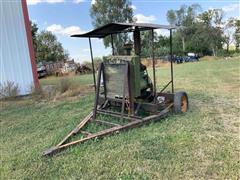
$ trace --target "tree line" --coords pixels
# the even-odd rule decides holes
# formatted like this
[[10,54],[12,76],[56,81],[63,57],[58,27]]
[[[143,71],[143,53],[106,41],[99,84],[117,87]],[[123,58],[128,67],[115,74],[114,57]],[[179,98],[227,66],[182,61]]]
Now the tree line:
[[[173,31],[173,52],[177,55],[184,55],[188,52],[193,52],[203,56],[206,55],[215,55],[213,56],[229,55],[230,51],[230,45],[235,44],[235,51],[239,52],[240,44],[240,20],[236,18],[224,18],[224,11],[221,9],[210,9],[204,12],[199,4],[193,4],[189,6],[183,5],[177,10],[168,10],[166,17],[170,25],[175,25],[179,28]],[[90,9],[90,15],[92,19],[92,25],[96,28],[112,22],[137,22],[133,15],[132,5],[130,0],[95,0],[95,2]],[[58,41],[56,36],[50,32],[46,31],[38,32],[37,24],[31,22],[33,42],[37,62],[46,61],[52,61],[65,60],[69,59],[69,53],[63,48],[62,44]],[[169,36],[164,36],[155,32],[154,46],[155,48],[156,56],[165,56],[169,54],[169,47],[170,41]],[[126,42],[131,42],[132,40],[128,34],[122,33],[114,35],[114,41],[113,43],[115,54],[121,54],[123,51],[123,47]],[[150,47],[151,39],[151,31],[143,31],[141,38],[141,57],[147,57],[151,56],[151,51]],[[104,47],[111,47],[111,41],[109,37],[104,38]]]
[[[167,20],[169,24],[179,26],[173,33],[173,52],[177,55],[183,55],[189,52],[197,53],[200,55],[228,55],[230,44],[235,44],[235,50],[239,52],[240,36],[240,21],[235,18],[229,18],[225,21],[223,9],[211,9],[202,12],[202,7],[198,4],[193,4],[189,6],[183,5],[177,10],[169,10],[166,15]],[[133,15],[133,10],[131,7],[131,1],[127,0],[96,0],[95,4],[92,5],[90,12],[92,19],[92,25],[96,28],[111,22],[135,22],[136,20]],[[157,57],[169,54],[169,36],[164,36],[155,32],[155,49]],[[146,31],[142,33],[141,48],[142,46],[141,56],[146,57],[151,56],[151,49],[149,49],[151,41],[151,32]],[[114,49],[116,50],[115,54],[120,54],[124,43],[130,41],[131,37],[125,34],[119,34],[114,36]],[[105,47],[111,47],[111,42],[108,36],[104,40]]]
[[[174,45],[174,52],[179,54],[180,53],[192,52],[199,53],[202,55],[220,55],[229,53],[229,48],[230,44],[235,43],[235,50],[239,50],[239,21],[235,18],[229,18],[224,21],[224,11],[221,9],[210,9],[201,13],[201,6],[197,4],[192,4],[194,5],[188,6],[183,5],[180,9],[176,10],[169,10],[167,13],[167,21],[172,25],[180,26],[175,32],[173,37]],[[224,46],[226,46],[226,50],[224,50]]]

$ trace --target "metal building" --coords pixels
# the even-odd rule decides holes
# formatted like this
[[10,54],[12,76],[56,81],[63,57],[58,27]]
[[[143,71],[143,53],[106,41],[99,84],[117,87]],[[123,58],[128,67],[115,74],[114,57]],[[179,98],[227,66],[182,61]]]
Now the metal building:
[[33,46],[29,19],[26,0],[16,0],[12,1],[6,0],[0,0],[0,56],[0,85],[4,85],[7,81],[12,82],[18,86],[20,91],[19,94],[22,95],[29,94],[31,86],[38,86],[39,84],[36,67],[34,51]]

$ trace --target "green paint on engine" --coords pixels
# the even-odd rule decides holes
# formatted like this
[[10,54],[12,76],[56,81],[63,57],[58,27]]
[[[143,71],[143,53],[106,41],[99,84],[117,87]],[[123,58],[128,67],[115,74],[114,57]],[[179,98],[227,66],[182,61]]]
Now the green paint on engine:
[[130,63],[131,64],[130,67],[130,80],[132,87],[133,96],[136,97],[140,96],[141,91],[140,84],[140,76],[141,78],[140,71],[140,60],[139,56],[136,56],[132,57],[132,59]]

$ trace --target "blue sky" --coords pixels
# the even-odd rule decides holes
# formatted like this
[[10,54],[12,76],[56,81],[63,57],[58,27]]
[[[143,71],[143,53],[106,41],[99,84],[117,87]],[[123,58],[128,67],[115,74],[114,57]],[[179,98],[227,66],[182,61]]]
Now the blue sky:
[[[37,23],[40,30],[47,30],[51,31],[56,35],[63,46],[70,54],[70,56],[79,62],[88,61],[90,60],[90,56],[88,40],[86,39],[71,38],[69,34],[82,33],[93,29],[91,22],[90,11],[91,5],[95,0],[27,0],[30,19],[36,23]],[[139,22],[145,22],[161,24],[168,24],[166,18],[166,14],[169,9],[179,9],[182,4],[189,5],[196,3],[201,5],[203,11],[212,8],[223,8],[225,14],[225,18],[230,17],[240,17],[240,1],[238,0],[191,0],[143,0],[132,0],[132,5],[134,10],[134,14],[138,21]],[[105,49],[101,40],[96,39],[92,41],[93,47],[94,56],[100,56],[107,55],[110,51],[110,49]],[[165,30],[160,33],[166,34]]]

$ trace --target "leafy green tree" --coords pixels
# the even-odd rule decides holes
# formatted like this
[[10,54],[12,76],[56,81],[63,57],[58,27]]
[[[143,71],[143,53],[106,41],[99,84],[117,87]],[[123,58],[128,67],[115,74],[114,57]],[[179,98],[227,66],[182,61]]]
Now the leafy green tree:
[[[92,23],[95,28],[102,26],[109,23],[116,22],[132,22],[133,16],[133,11],[131,7],[131,4],[129,0],[96,0],[94,4],[92,6],[90,10],[91,17],[92,19]],[[124,44],[128,39],[128,38],[127,34],[118,34],[113,36],[114,38],[114,46],[115,52],[116,54],[120,54],[123,46]],[[104,43],[105,47],[110,47],[111,45],[111,41],[110,37],[106,37],[105,39],[104,37]]]
[[182,51],[185,52],[186,50],[186,40],[188,37],[189,32],[188,31],[188,27],[194,25],[195,21],[195,20],[201,8],[200,5],[196,4],[194,4],[190,6],[182,5],[179,10],[169,10],[167,13],[167,19],[170,24],[180,26],[178,33],[181,34],[177,37],[181,37],[182,45]]
[[236,20],[235,25],[236,29],[234,35],[236,43],[236,50],[239,51],[240,51],[240,20],[238,20],[240,19]]
[[205,32],[202,32],[205,34],[205,38],[208,39],[208,45],[212,51],[213,55],[216,56],[218,50],[222,49],[224,41],[225,41],[224,37],[223,28],[222,28],[224,23],[223,20],[223,15],[224,17],[223,10],[221,9],[212,9],[214,10],[209,10],[199,15],[199,18],[203,23],[200,22],[205,30]]
[[37,37],[38,29],[37,24],[31,21],[30,20],[31,31],[33,43],[34,50],[36,53],[37,47]]
[[213,9],[213,13],[214,13],[213,17],[213,21],[216,27],[221,29],[222,25],[224,24],[223,19],[224,15],[224,11],[221,9]]
[[[169,45],[170,41],[169,37],[164,36],[160,34],[159,36],[155,31],[154,33],[154,48],[155,56],[157,57],[164,56],[169,54]],[[151,46],[152,40],[152,35],[151,31],[142,31],[141,34],[141,56],[147,58],[152,56],[152,48],[151,50],[152,44]]]
[[[167,19],[170,24],[174,24],[180,27],[173,34],[173,49],[174,53],[179,54],[183,54],[186,52],[194,52],[199,53],[203,55],[217,55],[219,50],[220,52],[223,48],[223,45],[227,38],[224,34],[224,26],[225,22],[223,20],[224,14],[222,9],[213,9],[200,13],[201,8],[198,4],[194,4],[189,6],[181,6],[181,8],[177,10],[169,10],[167,14]],[[180,46],[182,48],[180,51]]]
[[61,43],[59,42],[58,41],[56,36],[50,32],[46,31],[41,31],[43,32],[38,33],[38,28],[36,23],[30,22],[31,26],[31,30],[33,42],[34,49],[37,62],[46,61],[52,61],[65,60],[69,59],[69,55],[67,51],[63,48]]
[[43,31],[39,33],[37,37],[37,52],[36,50],[37,61],[58,61],[67,60],[68,58],[68,54],[64,48],[63,48],[61,43],[57,41],[57,37],[55,35],[48,31]]
[[200,21],[201,22],[207,26],[211,26],[212,16],[212,10],[207,10],[209,11],[206,11],[202,13],[198,16],[198,18]]
[[176,14],[174,10],[169,10],[167,13],[167,21],[168,21],[170,25],[176,25],[177,24],[176,20],[177,20]]
[[235,37],[234,37],[235,35],[234,28],[236,32],[236,21],[237,21],[236,19],[231,17],[232,18],[227,19],[226,23],[225,21],[224,30],[224,42],[226,45],[227,49],[227,53],[229,52],[229,48],[230,44],[234,42]]
[[156,56],[159,57],[168,55],[170,52],[170,48],[169,50],[170,44],[170,38],[166,36],[164,36],[160,34],[161,35],[158,35],[155,41],[155,44]]
[[152,53],[152,51],[150,47],[151,47],[151,41],[152,37],[151,35],[151,31],[142,31],[141,34],[141,56],[144,57],[150,57]]
[[191,40],[190,38],[187,44],[187,48],[188,52],[195,52],[201,55],[211,55],[212,53],[211,49],[209,47],[209,40],[210,42],[212,38],[210,33],[209,32],[209,28],[208,28],[201,23],[197,23],[195,26],[195,29],[192,31],[194,32],[191,36]]

